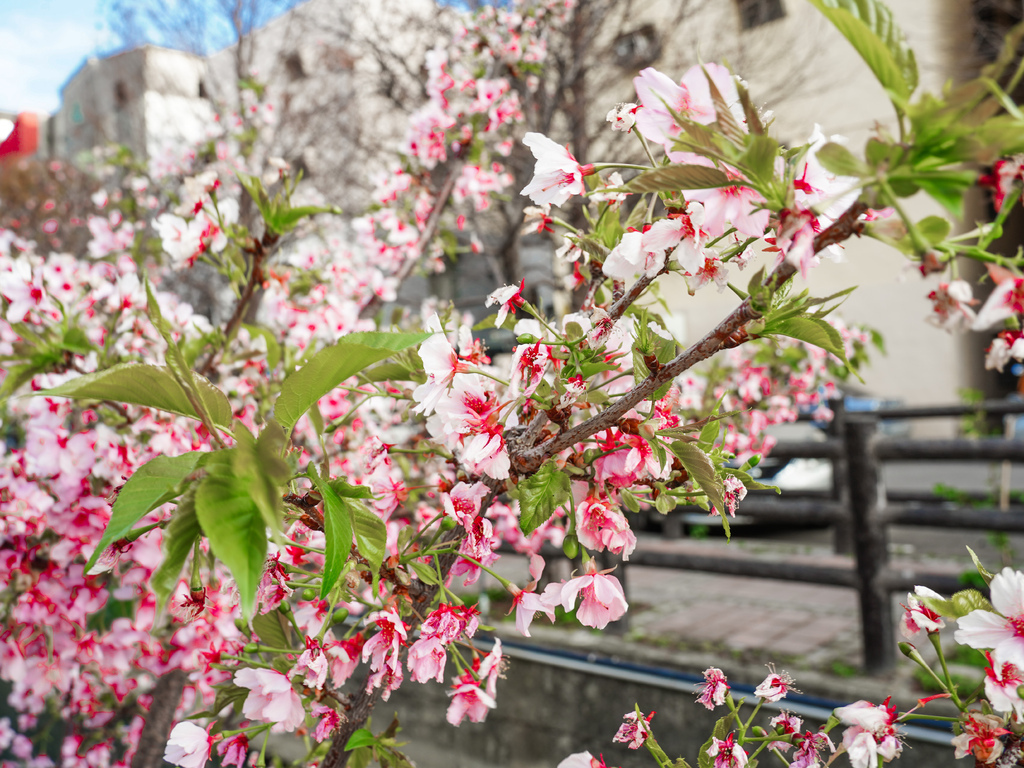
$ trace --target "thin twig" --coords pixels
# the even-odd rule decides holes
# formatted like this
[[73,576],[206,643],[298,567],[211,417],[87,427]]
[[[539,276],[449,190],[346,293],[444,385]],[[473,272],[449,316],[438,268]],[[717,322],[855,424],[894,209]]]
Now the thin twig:
[[[397,286],[401,285],[409,276],[419,261],[419,257],[423,254],[436,235],[441,217],[463,165],[461,161],[456,161],[449,170],[446,178],[437,194],[435,205],[416,245],[416,257],[406,259],[395,275]],[[378,294],[374,294],[360,312],[360,318],[364,319],[374,316],[383,301]]]

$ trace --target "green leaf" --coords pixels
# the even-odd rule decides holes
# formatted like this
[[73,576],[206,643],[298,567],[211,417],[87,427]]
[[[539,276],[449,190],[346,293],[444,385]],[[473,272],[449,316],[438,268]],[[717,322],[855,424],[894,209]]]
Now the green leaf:
[[[123,363],[98,372],[86,374],[49,389],[33,393],[38,396],[57,396],[75,399],[107,400],[149,407],[196,419],[201,418],[169,369],[140,363]],[[195,380],[202,400],[215,426],[229,428],[232,421],[231,406],[225,395],[204,378],[195,374]]]
[[327,481],[327,485],[339,496],[347,498],[367,499],[373,496],[372,490],[368,487],[363,485],[353,485],[341,478],[335,478]]
[[520,505],[520,528],[524,535],[528,535],[549,519],[557,508],[569,501],[571,488],[569,476],[557,469],[553,461],[548,461],[534,474],[518,483],[517,489]]
[[322,579],[321,598],[326,599],[335,585],[350,554],[354,539],[354,514],[349,504],[340,497],[330,485],[322,480],[313,464],[309,465],[308,475],[323,498],[324,508],[325,560]]
[[996,612],[994,608],[989,601],[978,590],[972,589],[966,589],[958,592],[953,595],[951,599],[958,618],[966,615],[976,610],[981,610],[994,613]]
[[921,602],[929,608],[945,618],[956,619],[962,615],[957,610],[952,600],[948,599],[941,599],[922,596],[918,596]]
[[261,216],[266,223],[273,216],[273,207],[261,180],[258,176],[248,174],[240,171],[236,171],[236,175],[243,187],[253,200],[261,214]]
[[732,183],[724,173],[716,168],[699,165],[669,165],[641,173],[625,185],[625,189],[637,193],[688,190],[715,187],[730,186]]
[[369,563],[372,575],[375,583],[386,553],[387,529],[383,520],[359,502],[350,502],[354,515],[354,534],[358,551]]
[[[199,485],[195,500],[197,518],[210,543],[214,555],[228,567],[236,581],[243,615],[247,618],[252,616],[258,587],[264,571],[267,552],[267,526],[259,507],[249,494],[249,479],[233,476],[231,461],[226,456],[220,460],[208,462],[209,473]],[[235,448],[221,453],[232,454]]]
[[777,334],[797,339],[806,343],[822,348],[839,358],[844,364],[848,364],[842,339],[839,333],[826,321],[820,318],[803,316],[805,317],[794,317],[771,323],[765,329],[764,334]]
[[342,210],[334,206],[325,207],[317,206],[302,206],[274,211],[267,221],[268,228],[279,234],[286,233],[295,227],[302,219],[322,213],[341,214]]
[[349,739],[344,748],[347,751],[376,744],[377,739],[370,730],[364,728],[356,730]]
[[841,176],[863,177],[870,174],[871,170],[866,164],[843,145],[833,142],[829,142],[816,151],[815,157],[828,172]]
[[671,444],[670,448],[680,460],[691,479],[697,483],[720,514],[726,535],[729,536],[728,514],[724,500],[724,486],[718,475],[717,468],[708,455],[694,444],[678,441]]
[[742,166],[748,173],[752,180],[766,186],[771,183],[775,175],[775,160],[778,155],[779,143],[765,134],[752,134],[747,138],[748,146],[741,159]]
[[182,498],[175,511],[170,522],[164,530],[161,548],[163,555],[162,562],[153,574],[150,583],[156,595],[158,609],[162,609],[180,581],[182,570],[197,540],[202,532],[196,514],[194,493],[190,491]]
[[846,37],[868,65],[882,86],[902,101],[906,101],[916,88],[918,83],[917,65],[913,52],[908,46],[904,35],[893,19],[891,11],[879,0],[809,0],[813,5]]
[[85,355],[92,351],[95,347],[88,339],[84,331],[79,327],[75,326],[68,329],[65,333],[60,345],[62,349],[79,354]]
[[416,574],[420,581],[430,585],[436,585],[440,583],[437,574],[432,566],[426,564],[415,560],[406,563]]
[[347,335],[336,344],[321,350],[300,369],[286,378],[275,406],[275,415],[286,433],[290,433],[301,416],[318,400],[344,381],[367,367],[409,347],[417,345],[429,337],[429,333],[360,332]]
[[927,241],[933,245],[940,243],[948,236],[951,230],[951,222],[947,219],[943,217],[934,215],[926,217],[917,223],[916,227],[919,232]]
[[251,622],[252,629],[259,637],[262,643],[274,648],[287,649],[293,647],[289,637],[288,630],[281,615],[276,609],[267,613],[254,616]]
[[985,568],[976,554],[970,547],[966,547],[979,573],[984,580],[986,584],[990,584],[995,575]]
[[178,495],[178,487],[198,466],[203,453],[194,451],[174,457],[158,456],[137,469],[121,488],[113,505],[110,519],[98,545],[86,565],[86,573],[90,570],[104,550],[113,543],[125,537],[136,523],[149,512]]

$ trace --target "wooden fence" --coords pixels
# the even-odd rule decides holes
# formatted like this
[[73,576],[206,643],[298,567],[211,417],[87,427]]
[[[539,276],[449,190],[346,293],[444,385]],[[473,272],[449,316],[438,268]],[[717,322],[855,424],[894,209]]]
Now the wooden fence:
[[883,672],[893,666],[897,652],[891,594],[910,591],[919,583],[948,594],[964,587],[946,572],[890,567],[888,548],[890,524],[1024,533],[1024,508],[999,509],[956,506],[929,494],[887,493],[882,481],[883,462],[955,461],[1024,463],[1024,440],[995,439],[916,440],[885,437],[878,427],[882,421],[964,416],[981,412],[991,415],[1024,414],[1023,402],[987,401],[977,405],[886,409],[867,412],[847,412],[838,404],[824,441],[778,443],[771,455],[778,458],[815,458],[831,460],[833,468],[833,492],[814,495],[788,491],[779,496],[749,495],[740,505],[741,516],[795,525],[834,525],[836,551],[852,554],[849,567],[813,566],[784,562],[768,563],[761,560],[727,559],[683,553],[636,551],[630,557],[629,564],[844,586],[858,590],[865,666],[869,673]]

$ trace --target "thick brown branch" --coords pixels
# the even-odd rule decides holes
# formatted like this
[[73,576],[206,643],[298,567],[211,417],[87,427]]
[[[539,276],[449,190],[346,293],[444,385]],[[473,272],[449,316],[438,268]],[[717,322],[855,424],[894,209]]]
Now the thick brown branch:
[[[749,297],[699,341],[637,385],[602,412],[539,445],[525,448],[510,455],[512,467],[518,474],[530,474],[537,471],[547,458],[601,431],[612,427],[630,410],[664,385],[695,365],[729,346],[746,324],[763,316],[752,306]],[[847,239],[861,230],[859,217],[868,207],[857,201],[830,227],[815,237],[814,244],[815,252]],[[768,277],[767,282],[778,288],[795,275],[796,267],[785,261]]]

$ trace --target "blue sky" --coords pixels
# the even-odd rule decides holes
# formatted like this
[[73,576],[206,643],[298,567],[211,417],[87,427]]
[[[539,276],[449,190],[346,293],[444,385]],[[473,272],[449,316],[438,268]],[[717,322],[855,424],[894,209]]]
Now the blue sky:
[[20,111],[52,112],[59,105],[59,88],[74,71],[85,57],[110,45],[112,39],[103,22],[102,0],[0,0],[0,109]]

